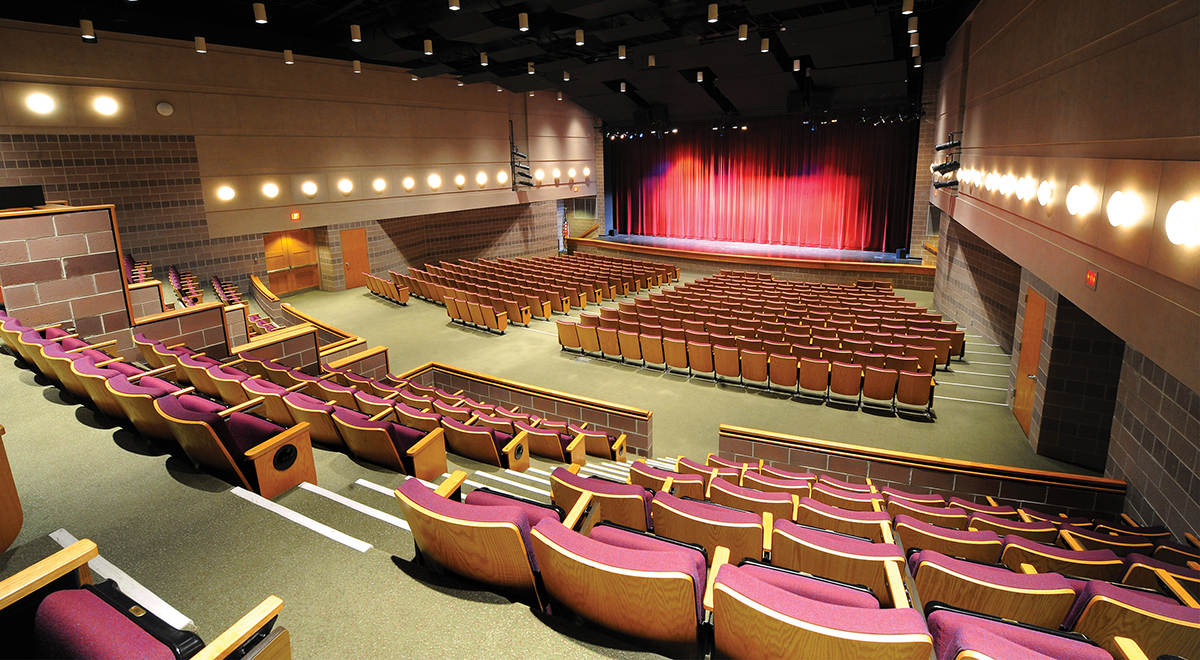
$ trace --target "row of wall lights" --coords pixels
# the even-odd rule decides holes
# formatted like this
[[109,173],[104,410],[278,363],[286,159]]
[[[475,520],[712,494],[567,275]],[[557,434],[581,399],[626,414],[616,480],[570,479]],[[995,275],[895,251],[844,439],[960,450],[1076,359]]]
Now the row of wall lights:
[[[1056,186],[1054,182],[1029,176],[1017,177],[1013,175],[973,169],[964,169],[958,172],[958,182],[1007,196],[1015,195],[1021,201],[1030,201],[1036,197],[1040,206],[1048,206],[1055,198]],[[1168,210],[1165,229],[1168,239],[1174,244],[1194,248],[1200,245],[1200,197],[1189,200],[1178,200]],[[1146,216],[1146,206],[1141,194],[1134,190],[1117,190],[1110,195],[1105,211],[1109,224],[1115,227],[1134,226]],[[1082,218],[1100,208],[1100,192],[1085,182],[1069,187],[1065,200],[1066,210],[1070,215]]]
[[[268,199],[275,199],[281,193],[278,185],[274,183],[263,184],[261,192]],[[301,192],[310,199],[316,196],[319,188],[314,181],[308,180],[301,185]],[[218,198],[223,201],[231,201],[236,197],[236,191],[230,186],[222,186],[217,191]],[[343,196],[348,196],[354,191],[354,183],[349,179],[340,179],[336,186]],[[387,180],[377,177],[372,183],[372,190],[377,194],[381,194],[387,190]],[[436,191],[443,185],[439,174],[430,174],[426,182],[430,189]],[[417,183],[411,176],[402,180],[402,188],[407,192],[413,192]],[[476,184],[483,189],[489,181],[487,173],[480,171],[475,178]],[[458,173],[454,180],[456,187],[461,190],[466,186],[466,176]],[[500,170],[495,177],[498,184],[503,185],[508,182],[508,173]],[[544,181],[545,172],[539,168],[533,175],[538,182]],[[571,167],[567,172],[569,181],[574,181],[577,171]],[[561,171],[556,168],[551,173],[554,180],[560,180]],[[583,175],[586,179],[591,173],[590,168],[584,167]]]

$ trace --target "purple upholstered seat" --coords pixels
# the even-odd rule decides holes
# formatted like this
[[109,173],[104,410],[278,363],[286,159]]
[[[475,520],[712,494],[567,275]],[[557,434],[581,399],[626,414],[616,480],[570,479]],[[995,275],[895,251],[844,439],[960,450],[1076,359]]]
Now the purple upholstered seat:
[[448,417],[442,417],[441,422],[442,424],[461,431],[474,432],[484,431],[490,434],[495,445],[498,454],[503,454],[503,449],[511,440],[515,436],[483,426],[468,425]]
[[824,481],[818,481],[812,488],[815,497],[817,493],[822,493],[838,499],[859,502],[869,505],[874,500],[878,500],[881,505],[885,502],[880,495],[867,492],[841,489],[840,487],[832,487]]
[[567,484],[580,489],[597,493],[611,495],[638,495],[643,499],[645,506],[646,528],[651,529],[651,505],[652,499],[649,492],[644,487],[634,484],[623,484],[615,483],[601,479],[595,479],[579,476],[562,467],[557,467],[553,471],[551,476],[560,480]]
[[243,388],[254,395],[261,395],[272,394],[283,395],[287,394],[287,389],[283,386],[277,384],[264,378],[253,378],[242,381]]
[[819,476],[819,483],[836,488],[863,493],[870,493],[870,486],[866,484],[859,484],[841,480],[825,475]]
[[[714,468],[694,461],[683,456],[678,457],[678,465],[684,466],[698,472],[706,473],[711,473]],[[739,476],[739,470],[725,467],[716,467],[718,477],[731,477],[736,480]],[[678,467],[676,471],[680,471]]]
[[288,369],[288,374],[297,381],[302,382],[313,382],[322,381],[321,377],[310,375],[298,369]]
[[95,362],[89,358],[75,360],[74,367],[81,375],[97,376],[108,379],[114,376],[121,375],[118,371],[110,368],[120,363],[114,363],[104,367],[97,367]]
[[398,402],[394,404],[397,410],[404,412],[407,415],[417,418],[427,419],[439,424],[443,416],[434,412],[424,412],[408,405],[402,402]]
[[1074,660],[1112,660],[1112,655],[1100,648],[1087,643],[987,619],[939,609],[928,617],[928,626],[934,640],[934,648],[938,660],[952,660],[962,651],[969,650],[979,652],[989,657],[1017,660],[1056,660],[1066,658]]
[[969,527],[971,521],[980,520],[998,525],[1002,525],[1007,528],[1032,532],[1044,532],[1055,531],[1058,529],[1053,525],[1044,521],[1035,521],[1027,523],[1018,519],[1004,518],[976,512],[971,514],[968,523]]
[[818,478],[816,474],[807,472],[803,473],[798,473],[779,469],[772,467],[764,466],[762,473],[763,476],[779,477],[779,478],[803,480],[810,481],[814,481]]
[[554,432],[564,452],[569,445],[573,440],[573,436],[550,429],[538,427],[534,427],[519,420],[511,420],[507,418],[492,418],[484,415],[480,415],[480,419],[485,423],[491,421],[498,423],[511,422],[514,428],[518,433],[524,431],[541,436],[549,432]]
[[124,660],[135,658],[142,660],[174,660],[174,653],[131,620],[86,589],[68,589],[51,593],[39,605],[34,623],[34,632],[37,651],[40,657],[55,658],[85,658],[89,660]]
[[908,492],[885,486],[880,489],[881,494],[890,499],[894,498],[928,506],[944,506],[946,501],[942,496],[935,494],[921,494]]
[[1106,533],[1101,533],[1071,525],[1064,525],[1060,527],[1060,532],[1069,530],[1086,547],[1093,544],[1098,544],[1111,549],[1118,554],[1125,555],[1132,552],[1147,553],[1152,552],[1155,545],[1154,539],[1143,536],[1130,535],[1120,536],[1112,536]]
[[[938,537],[952,541],[958,541],[977,544],[986,543],[995,543],[998,556],[1001,547],[1000,538],[994,531],[988,530],[973,531],[951,529],[930,524],[900,513],[894,518],[894,525],[898,528],[903,525],[908,527],[921,534]],[[915,575],[917,565],[910,555],[909,560],[910,571]],[[907,547],[920,547],[911,545],[906,542]],[[903,539],[905,535],[900,531],[900,535]]]
[[1185,545],[1169,541],[1159,541],[1153,554],[1156,558],[1165,559],[1171,563],[1178,565],[1185,565],[1187,561],[1193,561],[1200,562],[1200,549],[1190,545]]
[[416,479],[410,478],[403,482],[398,490],[417,505],[436,514],[458,520],[473,522],[512,523],[517,527],[521,535],[531,567],[537,572],[538,567],[529,536],[530,530],[537,521],[531,521],[528,510],[520,506],[481,505],[469,503],[461,503],[439,496]]
[[744,488],[728,481],[719,476],[712,481],[710,488],[720,490],[737,497],[754,499],[762,501],[779,502],[785,502],[790,503],[792,500],[792,495],[787,493],[763,491],[750,488]]
[[359,400],[366,403],[385,406],[395,405],[393,401],[370,393],[363,390],[356,390],[354,396]]
[[1003,537],[1003,544],[1005,548],[1011,545],[1031,550],[1038,553],[1072,562],[1101,562],[1116,561],[1120,559],[1115,553],[1107,549],[1077,551],[1061,548],[1051,545],[1039,543],[1016,535],[1011,534]]
[[393,422],[380,420],[372,422],[367,415],[346,408],[329,406],[335,408],[332,412],[333,417],[347,423],[362,428],[383,429],[387,432],[403,462],[406,469],[411,472],[411,459],[407,457],[407,451],[424,437],[425,433]]
[[480,506],[514,506],[524,511],[531,521],[531,525],[535,525],[543,519],[548,518],[561,521],[557,510],[550,507],[520,500],[483,490],[473,490],[464,497],[465,504]]
[[210,365],[207,370],[211,375],[222,378],[229,379],[234,379],[240,382],[249,379],[250,375],[234,367],[229,367],[218,365]]
[[320,388],[333,392],[342,392],[349,393],[357,391],[355,387],[345,386],[335,382],[336,381],[325,379],[314,379],[320,383]]
[[1052,523],[1056,526],[1068,525],[1081,526],[1091,526],[1091,519],[1082,516],[1070,517],[1064,517],[1032,509],[1023,506],[1020,511],[1025,513],[1031,518],[1035,520],[1040,520]]
[[133,365],[122,362],[115,362],[108,365],[105,369],[111,369],[127,377],[135,376],[144,372],[145,371]]
[[858,511],[846,509],[826,504],[809,497],[802,497],[800,501],[800,506],[809,508],[824,515],[845,518],[861,522],[882,522],[891,521],[891,516],[883,511]]
[[828,604],[867,609],[879,609],[879,602],[872,594],[808,577],[757,565],[747,564],[738,568],[759,580],[796,595]]
[[1011,589],[1021,589],[1027,591],[1046,591],[1072,589],[1071,583],[1061,575],[1054,573],[1025,574],[1012,571],[1006,568],[987,565],[953,558],[932,550],[923,550],[912,554],[909,559],[911,569],[915,563],[914,576],[918,574],[921,567],[927,564],[939,566],[974,581]]
[[897,545],[889,543],[878,543],[802,526],[786,520],[775,520],[774,529],[809,544],[816,545],[835,553],[865,557],[869,557],[903,559],[903,553]]
[[1145,526],[1141,527],[1124,525],[1125,524],[1097,519],[1094,522],[1093,530],[1099,533],[1107,534],[1112,531],[1119,535],[1142,536],[1164,538],[1170,538],[1172,534],[1171,530],[1164,526]]
[[66,350],[71,350],[89,346],[88,342],[75,338],[68,337],[56,343]]
[[547,539],[571,553],[611,568],[633,571],[641,571],[659,573],[678,572],[690,576],[695,589],[695,608],[698,623],[703,619],[703,596],[706,584],[706,563],[702,553],[662,541],[606,526],[593,528],[591,537],[585,536],[551,520],[545,520],[534,527]]
[[311,412],[323,412],[331,415],[336,407],[331,404],[327,404],[321,400],[298,391],[292,392],[284,396],[284,400],[299,409]]
[[704,479],[701,475],[689,474],[681,474],[664,470],[650,466],[640,459],[630,464],[630,472],[637,472],[652,478],[663,480],[669,477],[673,479],[674,483],[691,483],[704,484]]
[[726,587],[763,607],[785,616],[829,629],[861,634],[882,635],[926,634],[925,622],[918,611],[909,608],[897,609],[873,609],[829,603],[785,589],[763,580],[760,573],[726,563],[719,568],[715,583]]
[[1200,609],[1190,608],[1167,596],[1124,588],[1101,580],[1092,580],[1087,582],[1082,592],[1080,592],[1064,623],[1064,629],[1073,629],[1079,617],[1092,599],[1102,597],[1128,605],[1148,612],[1200,626]]
[[365,389],[370,390],[372,381],[368,378],[354,373],[347,370],[341,370],[337,372],[351,384],[354,385],[360,389]]
[[1005,505],[994,506],[972,502],[952,495],[949,501],[950,506],[961,508],[971,512],[976,512],[983,513],[995,516],[1013,516],[1017,513],[1013,507]]
[[170,394],[180,389],[178,386],[163,380],[150,376],[140,378],[136,383],[130,383],[125,375],[117,375],[109,378],[108,384],[112,389],[120,394],[133,395],[144,395],[156,399]]
[[166,415],[179,420],[205,423],[210,427],[235,460],[243,458],[246,451],[268,440],[275,435],[284,431],[282,427],[255,416],[236,412],[223,420],[217,413],[226,407],[219,404],[196,396],[185,395],[179,396],[164,397],[158,400],[158,405]]
[[219,361],[207,356],[200,356],[189,354],[179,354],[177,358],[181,365],[206,369],[215,366],[222,364]]
[[660,491],[655,494],[654,499],[671,508],[686,515],[720,523],[733,524],[762,524],[762,517],[754,513],[698,501],[676,497],[666,492]]
[[1137,553],[1132,553],[1124,558],[1124,566],[1123,573],[1127,574],[1129,570],[1133,565],[1138,564],[1145,566],[1151,569],[1159,569],[1176,576],[1185,578],[1191,581],[1200,581],[1200,570],[1184,567]]
[[903,507],[915,511],[937,516],[967,516],[967,512],[961,508],[955,507],[932,506],[910,501],[903,501]]
[[715,455],[709,455],[705,463],[713,463],[712,467],[727,467],[737,470],[750,469],[757,471],[758,463],[751,463],[737,462],[725,459]]
[[70,333],[60,328],[54,327],[49,327],[44,332],[44,337],[49,340],[53,340],[62,337],[67,337]]

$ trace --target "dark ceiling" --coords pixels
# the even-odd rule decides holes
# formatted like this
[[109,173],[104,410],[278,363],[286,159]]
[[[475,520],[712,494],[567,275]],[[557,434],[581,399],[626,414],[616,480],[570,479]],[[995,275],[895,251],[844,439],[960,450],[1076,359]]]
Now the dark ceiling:
[[[348,60],[354,59],[409,69],[416,77],[451,76],[467,84],[494,84],[514,92],[557,90],[614,126],[662,120],[662,107],[671,121],[724,119],[802,112],[912,109],[920,100],[921,82],[914,72],[902,0],[721,0],[716,23],[707,22],[708,0],[461,0],[460,11],[450,11],[449,0],[265,0],[268,23],[255,23],[251,1],[235,0],[0,0],[0,18],[78,27],[78,19],[92,19],[96,29],[191,41],[203,35],[208,43]],[[915,0],[921,55],[925,63],[941,59],[947,42],[978,0]],[[361,25],[362,43],[350,42],[350,25]],[[518,31],[518,16],[527,12],[529,31]],[[575,44],[575,30],[584,29],[584,45]],[[740,24],[747,25],[747,40],[737,39]],[[433,55],[424,55],[424,40],[432,40]],[[769,39],[769,52],[759,52],[762,38]],[[618,60],[618,46],[626,46],[627,59]],[[696,83],[696,70],[704,71],[704,83]],[[480,54],[486,52],[490,65],[482,67]],[[647,66],[650,54],[656,57],[656,67]]]

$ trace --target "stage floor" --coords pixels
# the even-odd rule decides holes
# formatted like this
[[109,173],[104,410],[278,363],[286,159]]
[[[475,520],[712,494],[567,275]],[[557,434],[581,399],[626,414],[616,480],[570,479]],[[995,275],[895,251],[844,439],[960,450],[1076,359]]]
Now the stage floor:
[[906,264],[922,264],[921,260],[912,258],[898,259],[894,253],[804,247],[659,237],[635,235],[615,235],[613,236],[597,236],[594,240],[696,252],[791,259],[871,263]]

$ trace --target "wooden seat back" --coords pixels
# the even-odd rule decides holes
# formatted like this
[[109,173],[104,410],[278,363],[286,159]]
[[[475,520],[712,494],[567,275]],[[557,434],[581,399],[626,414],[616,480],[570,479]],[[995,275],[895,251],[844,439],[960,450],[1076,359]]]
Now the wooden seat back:
[[903,523],[896,523],[895,529],[902,542],[902,546],[906,553],[912,548],[932,550],[948,556],[989,563],[997,563],[1001,556],[1002,540],[963,540],[912,527]]
[[591,520],[598,522],[605,520],[637,530],[646,532],[646,510],[645,501],[639,494],[617,495],[587,490],[562,480],[553,474],[550,477],[551,484],[552,502],[566,511],[571,511],[577,500],[586,493],[590,493],[592,498],[592,506],[596,507]]
[[330,413],[319,410],[309,410],[298,407],[284,396],[283,401],[293,419],[298,423],[302,422],[308,424],[310,428],[309,432],[312,440],[327,445],[339,448],[345,448],[345,442]]
[[671,539],[704,546],[710,566],[719,546],[728,548],[731,557],[761,560],[764,555],[764,538],[763,523],[744,523],[728,522],[696,516],[679,510],[662,499],[656,498],[651,503],[655,534]]
[[779,528],[774,528],[771,535],[771,562],[775,565],[850,584],[860,584],[869,588],[885,607],[896,607],[893,597],[894,592],[889,583],[887,563],[895,564],[897,578],[904,573],[900,560],[887,557],[857,554],[831,549],[808,539],[802,539]]
[[1060,627],[1076,598],[1076,591],[1066,586],[1059,589],[1027,589],[988,582],[959,573],[947,567],[929,562],[921,562],[915,578],[918,592],[923,602],[939,601],[949,605],[1052,629]]

